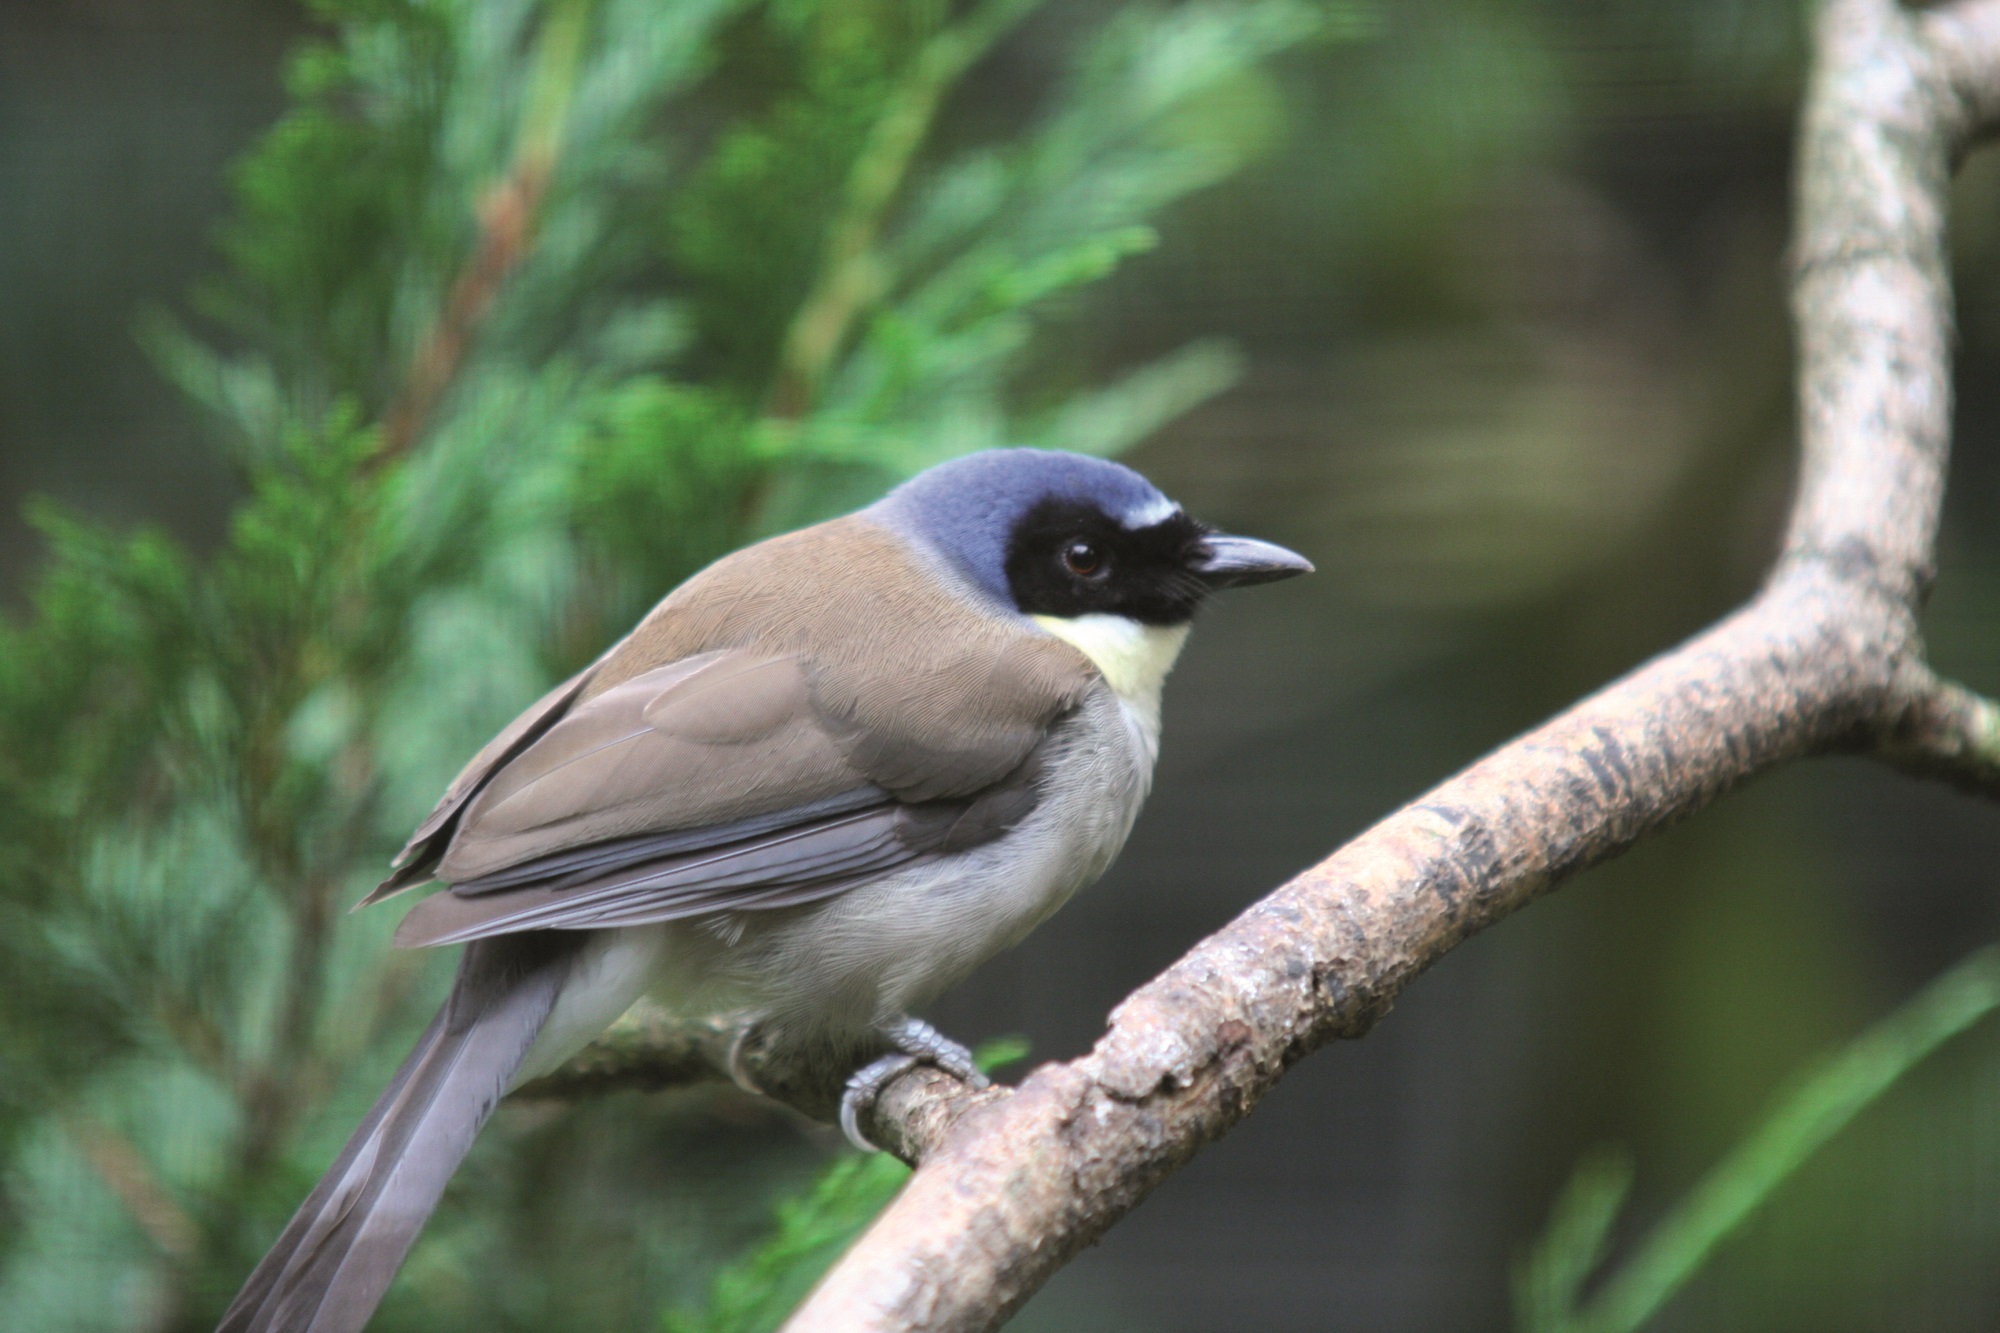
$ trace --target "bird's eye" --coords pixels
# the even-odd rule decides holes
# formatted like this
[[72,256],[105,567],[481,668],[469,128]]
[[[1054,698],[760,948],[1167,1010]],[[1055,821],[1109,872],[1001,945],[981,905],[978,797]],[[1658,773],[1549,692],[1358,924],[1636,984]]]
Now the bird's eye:
[[1063,551],[1063,560],[1069,571],[1077,576],[1087,578],[1099,574],[1103,570],[1104,562],[1100,548],[1094,543],[1084,540],[1072,541]]

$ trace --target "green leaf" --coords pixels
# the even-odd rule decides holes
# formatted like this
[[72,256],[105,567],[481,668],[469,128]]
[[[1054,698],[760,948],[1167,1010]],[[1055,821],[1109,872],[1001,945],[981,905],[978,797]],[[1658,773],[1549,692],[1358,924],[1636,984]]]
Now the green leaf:
[[886,1154],[854,1155],[838,1158],[803,1195],[778,1204],[772,1236],[715,1275],[705,1307],[697,1312],[669,1312],[661,1320],[665,1333],[763,1333],[776,1328],[831,1263],[889,1201],[909,1177],[909,1168]]
[[1617,1269],[1602,1280],[1589,1300],[1575,1304],[1576,1293],[1601,1255],[1604,1236],[1629,1184],[1629,1170],[1601,1159],[1581,1167],[1516,1284],[1517,1323],[1529,1333],[1633,1333],[1644,1326],[1705,1265],[1719,1247],[1819,1149],[1937,1048],[2000,1006],[2000,944],[1966,957],[1807,1076],[1770,1114],[1665,1215]]

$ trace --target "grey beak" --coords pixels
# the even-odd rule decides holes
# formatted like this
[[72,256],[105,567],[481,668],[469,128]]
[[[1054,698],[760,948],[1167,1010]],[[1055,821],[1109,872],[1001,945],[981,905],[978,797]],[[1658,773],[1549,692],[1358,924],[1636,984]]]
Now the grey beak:
[[1275,544],[1245,537],[1218,534],[1206,537],[1202,542],[1203,554],[1188,566],[1213,590],[1275,581],[1314,571],[1314,566],[1302,556]]

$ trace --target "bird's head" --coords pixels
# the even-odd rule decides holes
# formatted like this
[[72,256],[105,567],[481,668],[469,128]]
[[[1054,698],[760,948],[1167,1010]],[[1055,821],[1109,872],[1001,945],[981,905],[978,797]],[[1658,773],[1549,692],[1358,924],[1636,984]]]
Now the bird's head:
[[917,537],[985,593],[1011,609],[1038,619],[1112,616],[1150,627],[1184,626],[1210,592],[1286,578],[1314,568],[1305,558],[1272,543],[1221,534],[1192,518],[1136,471],[1104,459],[1028,448],[979,452],[932,468],[899,487],[875,507],[888,525]]
[[1305,558],[1271,543],[1219,533],[1192,518],[1136,471],[1102,459],[1051,451],[1008,449],[977,453],[931,468],[895,490],[871,511],[878,521],[912,537],[942,558],[998,609],[1025,615],[1047,632],[1068,641],[1090,658],[1121,697],[1157,726],[1160,691],[1198,607],[1212,591],[1290,577],[1313,569]]

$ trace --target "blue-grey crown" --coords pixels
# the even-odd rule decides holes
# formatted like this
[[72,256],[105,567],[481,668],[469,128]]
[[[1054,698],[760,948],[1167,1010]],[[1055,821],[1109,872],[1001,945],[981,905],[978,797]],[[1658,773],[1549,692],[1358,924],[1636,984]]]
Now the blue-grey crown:
[[1175,510],[1172,502],[1136,471],[1108,460],[1070,453],[1022,448],[985,450],[934,466],[896,488],[867,511],[888,526],[920,538],[996,599],[1011,604],[1005,567],[1008,539],[1020,517],[1046,499],[1085,501],[1130,527],[1157,522]]

